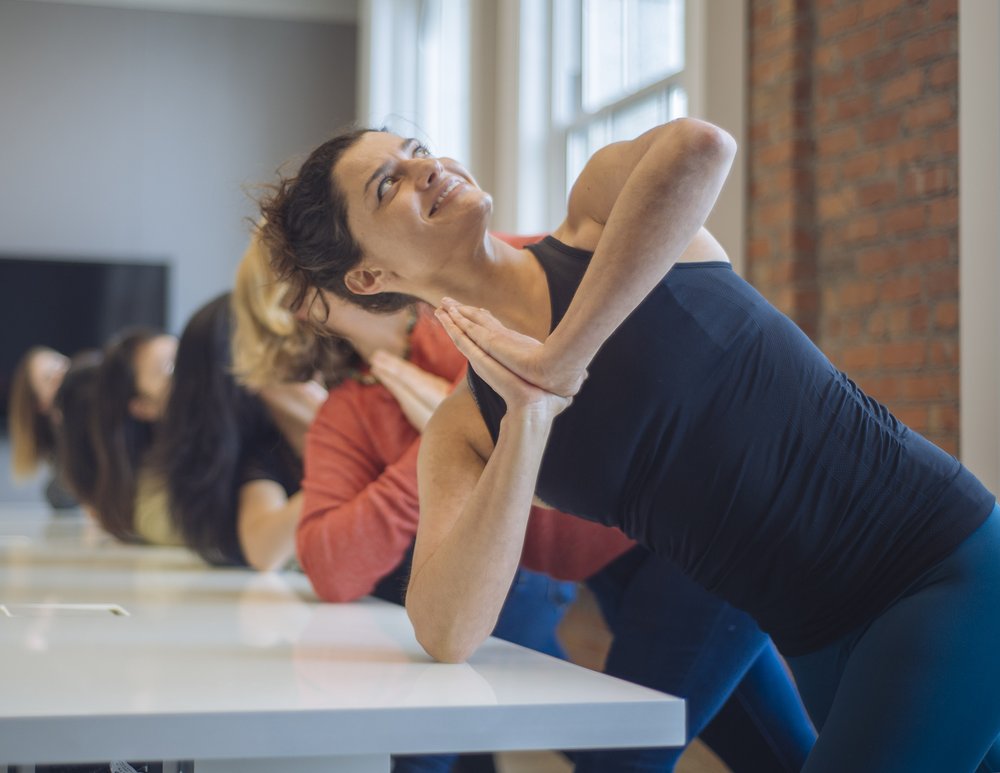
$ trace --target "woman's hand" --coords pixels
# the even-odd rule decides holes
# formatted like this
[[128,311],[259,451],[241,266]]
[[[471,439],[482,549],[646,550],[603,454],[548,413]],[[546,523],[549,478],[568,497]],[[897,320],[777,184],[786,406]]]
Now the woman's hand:
[[271,416],[279,430],[295,451],[301,457],[304,451],[305,433],[319,409],[327,398],[328,393],[324,386],[313,380],[302,382],[285,382],[269,385],[260,389],[257,394],[268,409]]
[[[550,347],[535,339],[507,328],[487,310],[461,304],[446,297],[442,302],[442,309],[447,312],[447,316],[469,341],[489,357],[522,379],[546,392],[565,397],[571,397],[578,392],[587,375],[586,363],[572,361],[554,356]],[[453,340],[468,358],[472,361],[453,334]],[[485,375],[477,368],[477,372],[486,380]]]
[[402,358],[383,350],[378,350],[372,355],[370,363],[372,374],[384,385],[397,401],[408,419],[415,429],[422,433],[430,417],[451,390],[450,382],[426,371]]
[[[505,328],[487,311],[451,303],[436,310],[435,314],[453,341],[479,376],[497,392],[507,405],[508,414],[522,413],[531,417],[551,420],[571,404],[573,397],[551,391],[524,376],[515,367],[533,374],[544,345],[536,340]],[[487,352],[480,340],[492,349]],[[502,356],[507,362],[500,361]]]

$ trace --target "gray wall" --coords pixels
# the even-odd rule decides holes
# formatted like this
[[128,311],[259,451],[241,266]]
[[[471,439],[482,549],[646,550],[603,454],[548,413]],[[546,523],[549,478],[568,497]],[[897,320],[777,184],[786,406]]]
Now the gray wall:
[[[169,327],[177,332],[197,305],[228,287],[247,240],[245,217],[254,213],[246,186],[272,179],[276,167],[306,151],[355,116],[355,26],[0,0],[0,252],[166,261],[173,267]],[[45,288],[24,288],[43,300]]]

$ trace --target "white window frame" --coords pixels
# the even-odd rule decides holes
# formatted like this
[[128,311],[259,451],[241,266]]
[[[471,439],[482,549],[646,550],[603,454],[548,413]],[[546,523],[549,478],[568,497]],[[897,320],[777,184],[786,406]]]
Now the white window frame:
[[[553,102],[551,36],[552,9],[550,0],[508,0],[502,4],[498,28],[498,72],[511,74],[498,82],[496,124],[495,226],[501,230],[525,233],[552,230],[565,212],[565,133],[562,127],[554,127],[551,117]],[[708,120],[730,131],[742,147],[746,122],[746,37],[747,13],[745,0],[688,0],[686,5],[685,68],[679,79],[687,92],[688,114]],[[739,154],[708,225],[726,249],[738,270],[743,268],[745,249],[745,166],[743,154]]]
[[1000,218],[996,217],[1000,209],[1000,4],[978,0],[959,0],[959,204],[960,342],[960,455],[964,463],[994,492],[1000,491]]

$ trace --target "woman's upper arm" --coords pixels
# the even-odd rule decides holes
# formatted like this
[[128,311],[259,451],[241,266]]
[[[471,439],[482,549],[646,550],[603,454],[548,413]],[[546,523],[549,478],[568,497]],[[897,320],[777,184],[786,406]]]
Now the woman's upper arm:
[[604,226],[626,182],[650,149],[658,142],[683,142],[689,145],[693,156],[703,151],[712,152],[717,144],[732,141],[723,130],[702,121],[682,118],[650,129],[633,140],[615,142],[600,149],[592,155],[572,187],[568,200],[566,220],[552,233],[555,237],[573,246],[594,251]]
[[424,433],[418,461],[418,482],[420,498],[420,513],[413,565],[414,574],[447,535],[460,515],[482,473],[493,447],[493,443],[467,383],[463,381],[442,403],[431,419]]

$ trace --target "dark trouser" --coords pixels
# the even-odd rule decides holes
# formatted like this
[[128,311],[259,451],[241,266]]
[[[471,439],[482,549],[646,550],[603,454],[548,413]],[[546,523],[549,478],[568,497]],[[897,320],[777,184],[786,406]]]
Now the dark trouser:
[[907,592],[869,624],[814,653],[788,659],[811,714],[822,731],[804,769],[804,773],[965,773],[1000,770],[1000,748],[995,745],[1000,728],[1000,510],[997,506],[988,520],[947,558],[920,577]]
[[[749,616],[729,606],[686,577],[675,566],[637,547],[589,580],[614,638],[605,668],[606,673],[684,698],[687,702],[688,740],[698,735],[737,773],[799,771],[816,736],[793,684],[774,647]],[[573,753],[577,773],[607,773],[611,771],[672,771],[683,749],[639,749]]]

